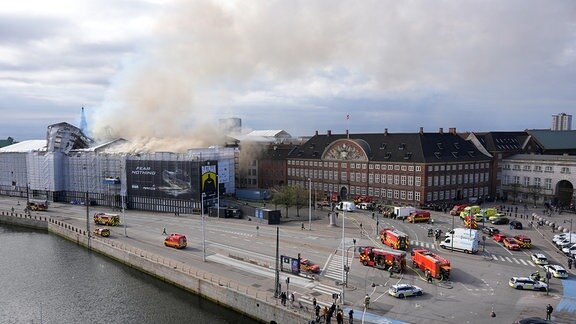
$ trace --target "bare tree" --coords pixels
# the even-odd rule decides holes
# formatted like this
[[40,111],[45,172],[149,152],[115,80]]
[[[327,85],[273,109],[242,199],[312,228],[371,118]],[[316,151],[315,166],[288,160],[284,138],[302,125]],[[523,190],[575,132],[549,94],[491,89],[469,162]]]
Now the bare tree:
[[536,203],[538,199],[542,192],[542,188],[541,187],[537,185],[532,185],[534,186],[528,186],[528,188],[527,188],[529,193],[532,198],[534,206],[536,206]]
[[516,202],[516,199],[520,190],[520,184],[516,183],[512,183],[514,184],[510,184],[510,188],[513,198],[513,204],[517,203]]

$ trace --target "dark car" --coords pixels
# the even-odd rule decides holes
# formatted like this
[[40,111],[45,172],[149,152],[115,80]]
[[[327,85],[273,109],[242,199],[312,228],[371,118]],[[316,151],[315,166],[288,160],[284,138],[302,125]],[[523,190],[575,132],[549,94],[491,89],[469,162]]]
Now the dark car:
[[495,219],[491,221],[492,224],[497,225],[507,224],[509,223],[509,219],[505,217],[501,217],[496,219]]
[[522,319],[517,322],[519,324],[545,324],[550,323],[550,322],[546,320],[539,317],[530,317],[528,318]]
[[494,227],[484,227],[482,230],[482,232],[489,235],[490,236],[492,236],[500,233],[498,229]]
[[510,224],[514,229],[522,229],[522,223],[520,221],[514,220],[515,221],[511,221]]

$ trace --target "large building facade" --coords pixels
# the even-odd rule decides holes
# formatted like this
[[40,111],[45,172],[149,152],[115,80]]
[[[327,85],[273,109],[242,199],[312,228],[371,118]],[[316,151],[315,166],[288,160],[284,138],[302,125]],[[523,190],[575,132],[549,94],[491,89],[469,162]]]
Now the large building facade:
[[482,198],[490,194],[489,185],[491,158],[480,151],[472,144],[458,135],[454,127],[445,132],[441,129],[436,133],[425,133],[421,127],[420,132],[393,134],[387,132],[376,134],[333,134],[330,130],[324,136],[317,133],[304,144],[291,152],[287,158],[287,185],[295,185],[307,188],[310,182],[314,191],[323,191],[330,199],[336,196],[341,200],[348,200],[360,196],[367,196],[383,204],[406,205],[440,204],[457,200]]

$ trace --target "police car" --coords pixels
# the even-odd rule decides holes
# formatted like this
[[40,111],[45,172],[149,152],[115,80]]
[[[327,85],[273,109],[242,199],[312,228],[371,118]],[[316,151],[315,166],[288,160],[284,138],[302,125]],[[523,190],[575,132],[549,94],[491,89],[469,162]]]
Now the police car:
[[392,285],[388,292],[390,295],[399,298],[404,298],[410,296],[420,296],[424,293],[420,287],[408,284],[398,284],[396,285]]
[[540,253],[535,253],[531,255],[531,257],[532,261],[537,265],[547,265],[548,263],[547,257],[544,254]]
[[562,266],[558,265],[544,265],[543,267],[546,271],[551,273],[553,277],[558,278],[568,278],[568,274],[567,272]]
[[521,290],[533,290],[546,291],[548,288],[547,284],[543,282],[534,280],[527,277],[512,277],[509,281],[509,286],[516,289]]

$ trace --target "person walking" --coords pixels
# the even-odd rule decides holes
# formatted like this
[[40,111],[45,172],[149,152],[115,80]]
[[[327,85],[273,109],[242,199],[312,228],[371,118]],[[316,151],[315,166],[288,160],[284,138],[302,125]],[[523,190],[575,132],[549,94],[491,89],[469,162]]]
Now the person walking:
[[366,310],[369,309],[370,299],[369,295],[367,294],[366,293],[364,300],[364,306]]
[[336,319],[338,324],[343,324],[344,322],[343,313],[341,309],[338,309],[337,313],[336,311]]
[[569,258],[568,261],[568,268],[571,269],[572,267],[572,261],[573,263],[572,258]]
[[163,231],[162,235],[163,233],[163,235],[167,235],[166,229],[164,226]]
[[305,228],[305,226],[303,222],[301,224],[301,230],[304,230]]
[[546,320],[551,320],[551,315],[553,311],[553,306],[552,308],[551,304],[548,304],[546,308]]
[[295,296],[294,293],[290,293],[290,303],[292,308],[294,305],[295,300]]
[[349,322],[349,324],[353,324],[353,316],[354,312],[351,308],[348,314]]
[[427,282],[431,284],[433,283],[432,279],[432,275],[430,271],[431,270],[426,270],[426,274]]

